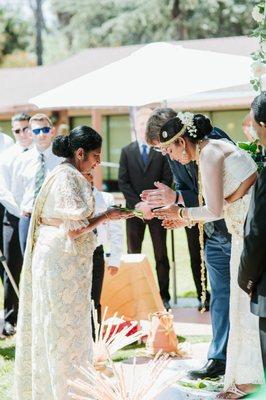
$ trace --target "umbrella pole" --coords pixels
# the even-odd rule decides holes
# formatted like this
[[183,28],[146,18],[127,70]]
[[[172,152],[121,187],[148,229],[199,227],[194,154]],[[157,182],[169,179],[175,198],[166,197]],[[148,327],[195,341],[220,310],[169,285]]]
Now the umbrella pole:
[[173,290],[173,296],[174,304],[177,304],[177,292],[176,275],[176,267],[175,256],[174,239],[174,230],[171,230],[171,244],[172,262],[172,272]]
[[19,290],[17,285],[15,281],[7,264],[6,259],[1,250],[0,251],[0,262],[2,262],[2,264],[5,270],[12,285],[14,290],[17,295],[18,299],[19,297]]

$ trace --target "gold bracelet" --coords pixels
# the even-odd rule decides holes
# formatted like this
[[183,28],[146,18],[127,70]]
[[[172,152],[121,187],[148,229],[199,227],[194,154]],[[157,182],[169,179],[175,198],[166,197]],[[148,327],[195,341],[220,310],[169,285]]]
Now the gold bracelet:
[[180,208],[179,213],[179,217],[184,220],[187,221],[188,225],[187,224],[188,228],[190,228],[196,223],[193,220],[188,217],[185,217],[183,214],[183,213],[185,209],[185,206],[184,208]]
[[184,220],[183,213],[184,208],[180,208],[179,211],[179,216],[182,220],[183,218]]

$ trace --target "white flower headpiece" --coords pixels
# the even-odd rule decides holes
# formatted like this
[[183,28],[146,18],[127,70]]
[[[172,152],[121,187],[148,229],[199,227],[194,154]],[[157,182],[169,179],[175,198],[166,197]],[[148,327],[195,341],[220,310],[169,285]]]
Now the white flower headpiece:
[[190,112],[179,112],[177,115],[177,116],[186,127],[187,131],[189,132],[189,136],[195,138],[197,138],[197,130],[195,125],[194,124],[194,114]]

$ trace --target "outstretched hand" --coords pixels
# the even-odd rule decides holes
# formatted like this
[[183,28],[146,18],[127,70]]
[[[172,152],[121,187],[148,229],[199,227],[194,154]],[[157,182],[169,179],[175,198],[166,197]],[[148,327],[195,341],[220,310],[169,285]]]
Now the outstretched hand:
[[154,185],[157,189],[145,190],[141,193],[141,199],[146,202],[149,206],[154,207],[168,206],[174,204],[176,200],[176,192],[166,185],[160,182],[155,182]]
[[168,220],[182,220],[179,215],[179,206],[178,206],[174,204],[173,205],[166,207],[165,207],[158,209],[153,210],[153,215],[159,219]]
[[178,220],[166,220],[166,219],[162,221],[162,225],[164,228],[172,230],[173,229],[177,229],[182,228],[188,226],[188,222],[182,219]]
[[125,219],[134,217],[134,214],[130,211],[125,210],[121,209],[118,207],[111,207],[110,209],[109,207],[105,213],[107,219],[114,220]]

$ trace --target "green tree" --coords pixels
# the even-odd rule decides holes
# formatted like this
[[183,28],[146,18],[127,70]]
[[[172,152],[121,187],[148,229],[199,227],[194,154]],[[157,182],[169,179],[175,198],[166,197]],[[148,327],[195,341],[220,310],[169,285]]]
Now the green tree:
[[31,35],[28,22],[20,16],[19,10],[10,9],[0,6],[0,65],[2,64],[6,65],[6,60],[10,58],[11,55],[13,59],[11,63],[17,66],[14,62],[14,56],[16,53],[19,55],[18,60],[18,67],[22,61],[22,65],[28,65],[33,63],[30,57],[27,52],[27,50],[31,40]]
[[29,27],[28,23],[26,21],[19,17],[20,13],[12,11],[0,6],[0,64],[4,61],[5,57],[13,53],[18,50],[25,51],[29,45],[30,38]]
[[57,17],[58,23],[58,33],[66,37],[70,51],[76,51],[82,48],[104,46],[116,46],[140,43],[147,43],[153,41],[163,41],[241,35],[250,33],[255,25],[251,15],[252,7],[259,2],[255,0],[132,0],[51,0],[52,9]]

